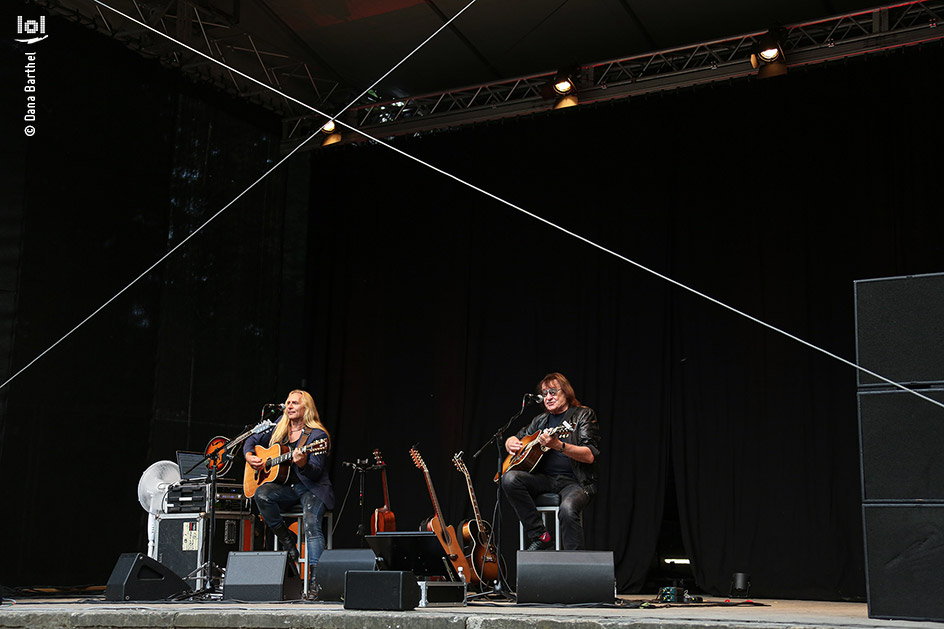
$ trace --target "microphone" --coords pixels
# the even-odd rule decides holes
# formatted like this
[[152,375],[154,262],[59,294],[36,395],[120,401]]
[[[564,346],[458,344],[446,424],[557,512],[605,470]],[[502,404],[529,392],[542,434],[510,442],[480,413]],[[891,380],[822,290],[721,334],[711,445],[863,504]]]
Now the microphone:
[[543,402],[543,396],[539,394],[532,394],[528,393],[530,394],[525,394],[525,398],[530,402],[536,402],[540,403]]

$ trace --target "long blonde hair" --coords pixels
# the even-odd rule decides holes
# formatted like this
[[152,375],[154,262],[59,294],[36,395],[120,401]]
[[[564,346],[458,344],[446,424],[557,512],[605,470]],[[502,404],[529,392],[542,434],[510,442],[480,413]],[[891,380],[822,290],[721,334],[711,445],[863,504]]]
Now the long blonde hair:
[[[313,398],[309,393],[303,390],[292,390],[286,397],[286,406],[289,398],[296,393],[301,396],[301,400],[305,408],[305,413],[303,419],[305,427],[310,429],[317,428],[325,432],[328,437],[330,446],[330,435],[322,422]],[[270,446],[280,443],[287,438],[290,427],[290,422],[284,412],[270,438]]]

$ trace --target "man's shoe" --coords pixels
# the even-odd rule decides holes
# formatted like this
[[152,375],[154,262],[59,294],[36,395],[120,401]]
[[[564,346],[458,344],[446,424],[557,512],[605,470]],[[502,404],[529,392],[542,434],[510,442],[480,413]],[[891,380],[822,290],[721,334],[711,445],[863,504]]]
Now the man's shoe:
[[532,551],[545,550],[553,547],[553,543],[548,532],[545,532],[543,535],[532,540],[530,544],[525,550],[528,551]]

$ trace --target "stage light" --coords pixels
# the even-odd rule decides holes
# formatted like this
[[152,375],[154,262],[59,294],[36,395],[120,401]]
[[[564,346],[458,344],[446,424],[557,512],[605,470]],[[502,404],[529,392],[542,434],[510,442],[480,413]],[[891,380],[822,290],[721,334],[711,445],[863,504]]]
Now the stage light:
[[576,78],[577,72],[572,69],[559,70],[552,81],[553,90],[559,95],[568,95],[577,92],[576,83]]
[[328,120],[321,128],[321,132],[327,135],[333,134],[336,130],[336,125],[334,120]]
[[561,95],[566,95],[574,91],[575,87],[571,79],[569,78],[565,78],[555,82],[553,87],[556,92]]
[[732,574],[732,579],[730,591],[730,597],[737,597],[746,598],[749,594],[751,585],[750,580],[750,574],[737,572]]
[[758,39],[753,48],[751,58],[752,67],[758,70],[758,78],[766,78],[786,74],[787,70],[783,48],[783,42],[786,37],[786,32],[782,27],[772,26],[767,33]]

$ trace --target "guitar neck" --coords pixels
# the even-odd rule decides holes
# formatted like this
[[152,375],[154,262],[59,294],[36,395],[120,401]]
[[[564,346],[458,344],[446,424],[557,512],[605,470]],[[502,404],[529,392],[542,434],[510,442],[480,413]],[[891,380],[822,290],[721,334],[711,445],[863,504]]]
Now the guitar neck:
[[[319,439],[299,449],[303,453],[322,450],[327,439]],[[292,459],[293,451],[290,447],[289,451],[271,459],[271,465],[279,465]]]
[[390,503],[388,495],[388,488],[386,474],[386,470],[385,466],[381,468],[382,481],[382,485],[384,502],[384,508],[389,510],[390,506]]
[[472,482],[469,472],[463,465],[462,472],[465,478],[470,499],[473,509],[474,517],[478,526],[479,530],[482,530],[483,526],[482,520]]
[[433,505],[435,514],[442,526],[444,535],[446,535],[445,528],[445,522],[441,510],[428,470],[424,465],[423,471],[431,501]]

